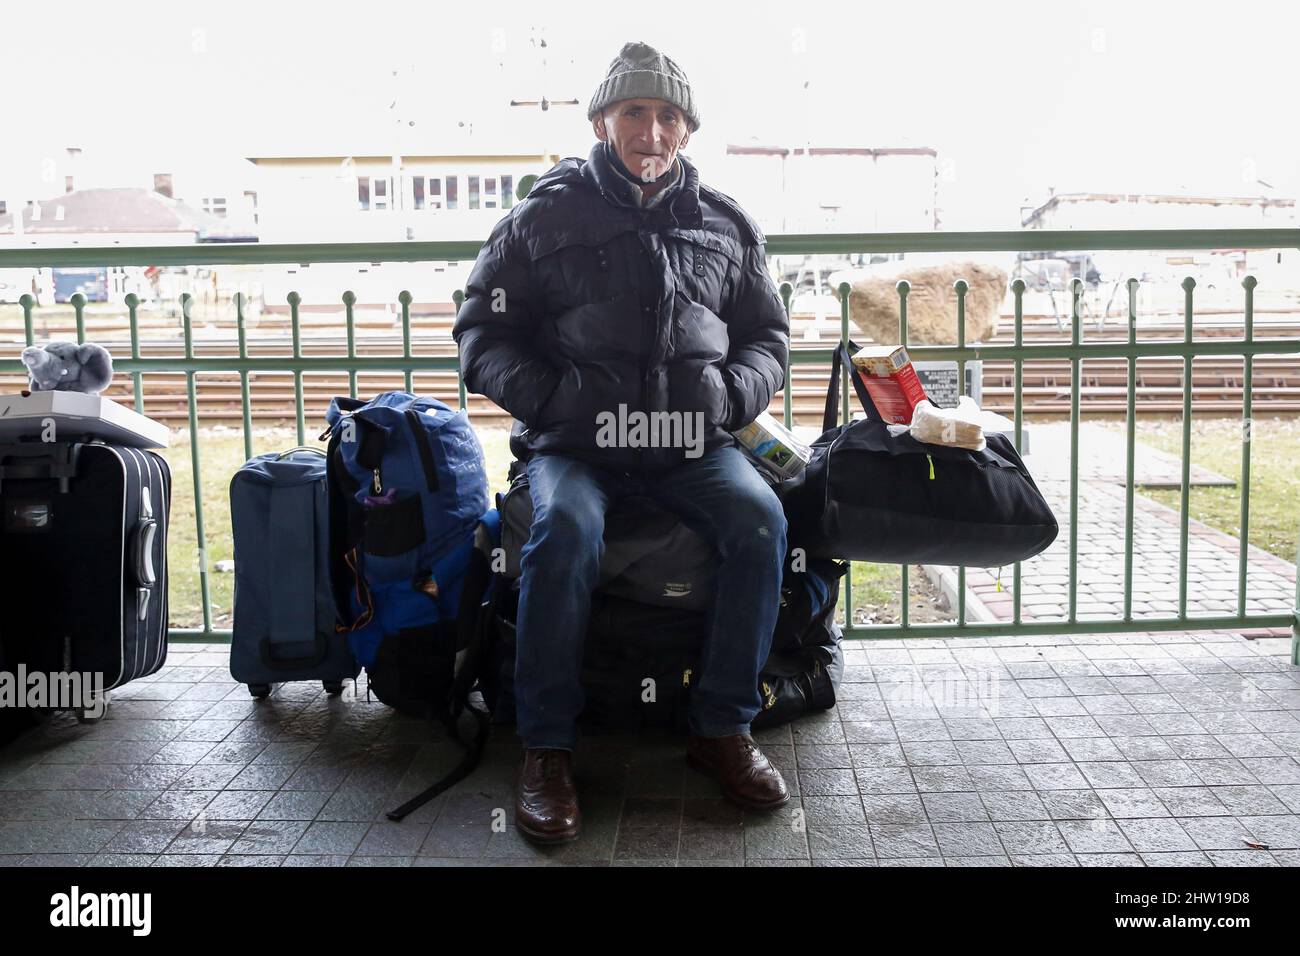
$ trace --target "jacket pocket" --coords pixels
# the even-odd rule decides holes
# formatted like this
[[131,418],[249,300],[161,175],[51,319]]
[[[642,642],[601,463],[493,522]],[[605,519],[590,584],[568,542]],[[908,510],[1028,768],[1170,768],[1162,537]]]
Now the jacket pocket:
[[535,276],[545,298],[548,312],[560,312],[576,309],[608,299],[615,290],[626,286],[628,274],[625,249],[620,249],[620,236],[630,228],[626,223],[616,223],[603,229],[580,227],[543,236],[531,246],[530,252]]
[[668,232],[673,241],[670,254],[677,274],[679,288],[686,290],[691,299],[702,304],[715,313],[721,313],[728,296],[727,290],[743,261],[743,250],[733,239],[706,230],[681,229]]
[[556,398],[571,380],[576,371],[572,363],[565,360],[563,366],[560,370],[560,376],[554,386],[538,407],[535,422],[525,423],[529,428],[542,428],[550,419],[550,413],[556,401]]
[[699,360],[714,363],[724,362],[729,350],[729,332],[726,323],[710,309],[678,290],[675,301],[670,348],[669,353],[674,360]]
[[730,415],[730,402],[725,379],[720,366],[711,364],[707,368],[705,380],[711,387],[709,412],[706,416],[709,424],[724,428]]

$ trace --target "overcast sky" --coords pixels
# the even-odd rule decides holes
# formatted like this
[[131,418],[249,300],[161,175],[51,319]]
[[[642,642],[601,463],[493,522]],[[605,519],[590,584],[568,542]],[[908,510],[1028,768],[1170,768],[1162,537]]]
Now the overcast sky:
[[[1003,228],[1017,225],[1019,208],[1056,191],[1150,191],[1295,197],[1300,191],[1300,127],[1297,123],[1297,4],[1277,2],[911,3],[749,2],[740,5],[674,0],[607,5],[581,2],[401,3],[289,3],[245,0],[89,3],[76,1],[7,10],[0,83],[4,135],[167,160],[190,155],[240,157],[290,144],[351,143],[359,153],[406,114],[433,153],[439,129],[456,122],[498,123],[510,98],[578,98],[582,105],[552,110],[552,145],[590,143],[584,107],[623,41],[641,39],[671,55],[689,73],[703,123],[688,148],[707,181],[709,160],[729,142],[867,146],[928,145],[939,150],[944,228]],[[546,72],[533,42],[540,32],[548,40]]]

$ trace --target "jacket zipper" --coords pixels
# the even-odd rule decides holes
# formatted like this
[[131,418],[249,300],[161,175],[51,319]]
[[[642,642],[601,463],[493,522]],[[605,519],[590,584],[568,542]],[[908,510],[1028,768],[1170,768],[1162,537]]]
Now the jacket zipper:
[[[653,305],[642,312],[647,317],[642,320],[647,334],[647,348],[640,350],[639,363],[639,368],[641,380],[640,399],[640,408],[648,417],[650,410],[648,406],[648,353],[654,349],[657,318]],[[643,447],[639,446],[634,449],[634,462],[638,472],[644,468],[643,456]],[[648,254],[652,251],[642,242],[643,254]]]

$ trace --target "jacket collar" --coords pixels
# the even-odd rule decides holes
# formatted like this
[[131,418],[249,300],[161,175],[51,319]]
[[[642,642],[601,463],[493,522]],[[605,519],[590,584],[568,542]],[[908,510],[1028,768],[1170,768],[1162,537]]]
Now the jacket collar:
[[702,215],[699,206],[699,172],[680,152],[675,161],[681,165],[677,183],[665,188],[673,189],[673,195],[658,205],[642,210],[636,194],[640,187],[625,171],[623,165],[603,141],[597,141],[592,147],[587,162],[583,165],[582,174],[600,193],[605,200],[614,205],[643,211],[648,217],[662,217],[675,220],[684,226],[699,227],[702,223]]

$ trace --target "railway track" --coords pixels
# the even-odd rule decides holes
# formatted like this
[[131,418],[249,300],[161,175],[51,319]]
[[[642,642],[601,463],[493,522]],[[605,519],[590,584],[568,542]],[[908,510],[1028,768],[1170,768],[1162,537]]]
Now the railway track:
[[[1207,356],[1193,361],[1193,414],[1240,414],[1243,395],[1243,361],[1237,356]],[[1257,414],[1300,412],[1300,357],[1258,355],[1253,364],[1253,405]],[[1038,415],[1069,414],[1071,403],[1071,369],[1069,360],[1037,360],[1023,363],[1022,390],[1024,413]],[[1145,413],[1181,413],[1183,397],[1182,358],[1153,356],[1136,362],[1136,408]],[[1081,414],[1123,414],[1127,406],[1127,362],[1117,358],[1096,358],[1081,363]],[[206,372],[196,375],[201,422],[235,424],[242,420],[240,375],[233,372]],[[256,423],[291,422],[294,417],[293,373],[250,372],[250,411]],[[150,372],[142,377],[147,415],[182,427],[189,417],[184,373]],[[800,422],[813,425],[820,419],[829,365],[795,365],[792,374],[792,409]],[[402,334],[391,318],[367,316],[356,321],[357,356],[393,356],[394,366],[401,366]],[[421,356],[455,356],[450,314],[411,316],[412,353]],[[1014,409],[1014,362],[985,359],[982,371],[983,407],[1010,416]],[[348,392],[347,372],[309,373],[303,375],[304,407],[309,430],[319,423],[331,397]],[[248,356],[259,358],[291,355],[291,330],[285,317],[265,313],[249,332]],[[336,316],[314,316],[300,325],[303,356],[346,355],[346,340]],[[142,357],[181,359],[185,349],[176,328],[161,317],[141,322]],[[195,328],[194,351],[200,358],[238,355],[233,322],[218,322]],[[414,372],[414,389],[454,404],[458,395],[454,372]],[[86,333],[121,356],[131,352],[125,323],[100,321]],[[1242,338],[1242,325],[1234,316],[1197,319],[1196,339]],[[1026,319],[1023,330],[1024,343],[1068,342],[1070,335],[1049,318]],[[358,392],[364,395],[405,386],[405,375],[400,371],[358,373]],[[1291,316],[1255,321],[1256,337],[1300,338],[1300,318]],[[1181,321],[1141,326],[1140,341],[1182,340]],[[823,322],[820,342],[807,341],[808,317],[795,316],[792,331],[794,348],[830,344],[830,326]],[[1091,325],[1084,329],[1082,342],[1125,341],[1127,330],[1114,320],[1100,331]],[[469,409],[477,420],[506,420],[506,414],[481,396],[469,396]],[[107,395],[126,404],[133,402],[132,376],[120,373]],[[0,392],[24,387],[21,375],[0,374]],[[1010,322],[1005,321],[990,344],[1011,344],[1014,339]]]

